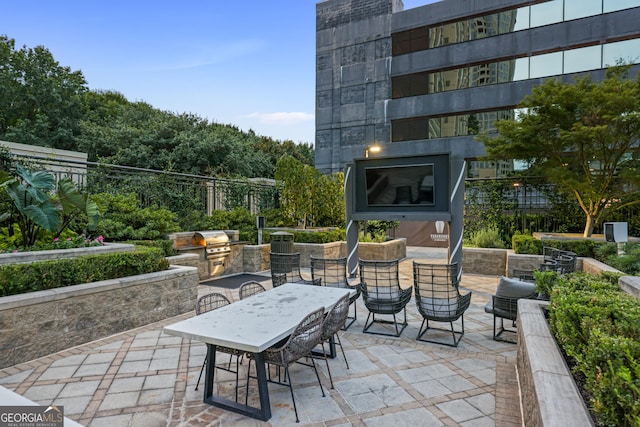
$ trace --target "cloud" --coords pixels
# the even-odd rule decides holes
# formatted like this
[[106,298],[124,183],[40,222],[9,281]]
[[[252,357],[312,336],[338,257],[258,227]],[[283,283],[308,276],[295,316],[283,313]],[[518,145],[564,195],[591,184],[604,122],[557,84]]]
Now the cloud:
[[314,115],[309,113],[301,112],[285,112],[263,113],[256,112],[245,116],[249,118],[257,119],[259,123],[275,125],[294,125],[296,124],[310,121],[314,119]]

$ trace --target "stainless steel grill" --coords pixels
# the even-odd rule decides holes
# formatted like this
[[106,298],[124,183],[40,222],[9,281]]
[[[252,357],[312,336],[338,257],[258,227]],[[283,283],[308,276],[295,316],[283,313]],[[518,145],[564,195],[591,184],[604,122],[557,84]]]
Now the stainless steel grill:
[[230,239],[224,231],[215,230],[213,231],[203,231],[197,232],[193,235],[191,245],[199,247],[204,247],[207,259],[226,257],[231,252],[230,243],[229,244]]

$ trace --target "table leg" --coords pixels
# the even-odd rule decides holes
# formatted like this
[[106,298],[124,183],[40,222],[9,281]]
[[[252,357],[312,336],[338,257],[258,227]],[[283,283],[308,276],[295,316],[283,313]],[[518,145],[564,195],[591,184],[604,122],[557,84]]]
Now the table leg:
[[[337,354],[335,341],[335,337],[331,336],[329,340],[329,351],[326,355],[327,358],[335,358]],[[322,350],[313,350],[311,353],[313,356],[324,357],[325,355]]]
[[253,418],[265,421],[271,419],[271,413],[270,402],[268,392],[266,372],[264,358],[262,353],[256,355],[256,365],[260,403],[260,408],[255,408],[224,397],[213,395],[213,391],[215,371],[215,364],[216,346],[211,344],[207,344],[207,361],[205,374],[204,403],[241,414]]

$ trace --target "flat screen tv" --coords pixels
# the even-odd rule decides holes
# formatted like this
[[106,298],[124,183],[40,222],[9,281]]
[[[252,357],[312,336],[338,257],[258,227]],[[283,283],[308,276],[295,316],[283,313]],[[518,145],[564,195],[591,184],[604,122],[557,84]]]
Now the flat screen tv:
[[449,155],[445,154],[416,156],[354,159],[353,196],[352,211],[356,219],[369,219],[375,217],[379,219],[434,219],[434,214],[443,213],[449,215],[449,173],[450,169]]

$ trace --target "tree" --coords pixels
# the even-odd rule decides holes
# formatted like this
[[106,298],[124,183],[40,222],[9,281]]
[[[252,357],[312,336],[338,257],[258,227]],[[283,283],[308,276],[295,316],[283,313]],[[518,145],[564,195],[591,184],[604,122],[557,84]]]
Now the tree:
[[640,132],[640,76],[634,80],[628,79],[628,66],[618,66],[607,69],[604,80],[594,83],[589,76],[578,78],[572,83],[551,79],[536,87],[518,106],[524,110],[515,120],[497,120],[496,125],[499,135],[495,137],[485,134],[477,138],[485,144],[486,157],[490,159],[522,160],[530,164],[531,172],[544,176],[563,192],[575,196],[586,218],[583,236],[591,236],[594,226],[602,220],[607,209],[639,202],[640,175],[638,155]]
[[0,34],[0,138],[10,141],[63,149],[74,149],[75,139],[79,132],[79,123],[84,113],[84,106],[82,95],[86,89],[86,82],[81,72],[60,65],[43,45],[32,48],[23,47],[19,50],[15,50],[15,41]]
[[287,215],[302,224],[302,228],[306,230],[307,222],[307,216],[311,211],[314,182],[314,167],[302,163],[291,156],[286,155],[278,160],[275,172],[275,179],[284,183],[284,186],[281,197],[283,208]]

